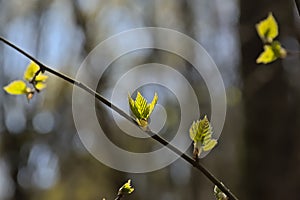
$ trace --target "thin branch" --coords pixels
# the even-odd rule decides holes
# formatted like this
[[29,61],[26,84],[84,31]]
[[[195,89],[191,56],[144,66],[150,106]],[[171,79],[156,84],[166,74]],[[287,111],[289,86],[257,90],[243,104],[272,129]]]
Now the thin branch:
[[[115,111],[123,117],[140,128],[140,127],[133,118],[126,113],[122,110],[113,104],[111,102],[101,95],[84,84],[70,77],[47,66],[23,50],[2,37],[0,35],[0,40],[6,44],[13,48],[28,58],[33,61],[38,65],[39,65],[42,71],[47,71],[68,82],[84,90],[90,94],[94,96],[100,101],[110,108]],[[238,200],[238,198],[219,180],[207,169],[201,164],[183,152],[182,152],[176,147],[171,144],[166,140],[160,136],[148,129],[143,131],[145,132],[155,140],[168,148],[187,162],[200,171],[215,185],[221,190],[228,196],[230,200]]]
[[298,16],[300,16],[300,0],[295,0],[296,7],[298,12]]
[[124,195],[118,194],[116,198],[114,199],[117,200],[121,200],[123,196]]

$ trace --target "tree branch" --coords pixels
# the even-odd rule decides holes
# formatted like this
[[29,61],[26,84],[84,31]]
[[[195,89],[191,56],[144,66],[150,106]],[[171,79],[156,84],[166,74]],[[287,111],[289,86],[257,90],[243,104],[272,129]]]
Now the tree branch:
[[116,198],[114,199],[117,200],[121,200],[123,196],[124,195],[118,194]]
[[[38,60],[23,50],[4,38],[0,36],[0,40],[31,60],[35,62],[39,66],[41,71],[46,71],[82,89],[92,95],[97,99],[110,108],[115,111],[123,117],[140,128],[140,127],[134,119],[122,110],[113,104],[111,102],[101,95],[84,84],[68,76],[49,67],[42,63]],[[183,152],[182,152],[176,147],[171,144],[166,140],[160,136],[148,129],[149,130],[142,130],[145,132],[155,140],[168,148],[187,162],[200,171],[215,185],[223,192],[228,196],[230,200],[238,200],[238,198],[219,180],[207,169],[201,164]]]
[[300,0],[295,0],[296,7],[298,12],[299,17],[300,15]]

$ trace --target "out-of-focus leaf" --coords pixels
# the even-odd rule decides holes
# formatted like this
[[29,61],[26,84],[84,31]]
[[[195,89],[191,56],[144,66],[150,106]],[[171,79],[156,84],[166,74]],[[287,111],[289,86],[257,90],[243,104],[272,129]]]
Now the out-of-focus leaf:
[[258,34],[263,41],[267,43],[271,43],[278,35],[278,26],[276,21],[271,12],[270,12],[267,18],[261,21],[256,25],[256,29]]
[[130,109],[132,113],[136,118],[140,119],[141,117],[139,112],[138,111],[138,110],[135,105],[135,101],[131,98],[130,94],[128,92],[128,98]]
[[272,45],[264,45],[264,50],[259,56],[256,61],[256,63],[261,63],[265,64],[270,63],[274,61],[279,58],[285,58],[287,54],[286,51],[281,45],[278,41],[274,41],[270,44]]
[[45,84],[42,82],[38,82],[35,84],[35,88],[38,90],[41,90],[45,88],[46,88],[46,84]]
[[203,149],[203,151],[208,151],[214,148],[217,144],[217,140],[213,139],[209,141],[208,140],[207,144],[204,144]]
[[224,193],[215,185],[214,190],[214,194],[217,200],[228,200],[228,198],[226,194]]
[[24,73],[24,79],[27,81],[31,81],[35,74],[40,68],[37,64],[32,61],[31,61],[27,67]]
[[131,194],[134,190],[134,189],[131,185],[131,180],[129,179],[119,190],[118,195],[126,195]]
[[43,82],[47,80],[48,78],[48,76],[40,73],[40,74],[37,75],[35,80],[38,82]]
[[199,120],[195,122],[194,121],[192,125],[190,128],[190,137],[194,142],[198,142],[199,140],[202,144],[203,143],[205,139],[209,141],[212,133],[212,128],[208,120],[207,116],[206,116],[201,120]]
[[284,58],[288,55],[287,54],[286,50],[282,47],[280,42],[278,41],[273,41],[271,44],[272,50],[273,50],[276,57],[279,58]]
[[[24,79],[27,81],[31,81],[34,77],[36,73],[40,70],[40,68],[35,62],[31,61],[27,67],[26,71],[24,73]],[[43,82],[47,80],[48,76],[44,75],[40,73],[36,76],[35,81],[39,82]]]
[[27,94],[27,87],[25,82],[21,80],[17,80],[10,83],[10,84],[4,87],[4,90],[8,93],[14,95],[18,95]]

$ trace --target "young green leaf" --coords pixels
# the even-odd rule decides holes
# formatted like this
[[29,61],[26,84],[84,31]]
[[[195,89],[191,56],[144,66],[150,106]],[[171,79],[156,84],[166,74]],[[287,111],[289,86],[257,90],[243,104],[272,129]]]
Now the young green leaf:
[[271,43],[278,35],[278,26],[276,21],[271,12],[270,12],[267,18],[261,21],[256,25],[256,29],[258,34],[265,44],[266,43]]
[[148,106],[150,108],[148,110],[149,112],[146,117],[147,119],[149,117],[154,109],[155,105],[156,105],[158,100],[158,96],[157,93],[155,93],[152,101]]
[[[40,70],[40,68],[35,62],[31,61],[29,65],[27,67],[26,71],[24,73],[24,78],[25,80],[31,82],[34,77],[36,73]],[[38,82],[43,82],[47,80],[48,76],[44,75],[41,73],[40,73],[35,77],[35,81]]]
[[137,123],[142,127],[147,127],[148,125],[148,119],[154,109],[155,105],[156,105],[158,100],[158,96],[156,92],[151,103],[149,104],[148,104],[146,99],[142,96],[140,92],[137,92],[137,95],[135,100],[132,99],[130,95],[131,94],[128,94],[128,98],[130,109],[132,113],[136,119]]
[[42,82],[38,82],[35,84],[35,88],[40,91],[41,90],[45,88],[46,88],[46,84],[45,84]]
[[135,117],[139,119],[140,117],[141,119],[140,114],[138,111],[138,110],[135,105],[135,101],[131,98],[130,94],[128,92],[128,98],[130,109],[132,113]]
[[259,56],[256,61],[257,64],[261,63],[265,64],[275,61],[277,58],[275,54],[272,49],[271,45],[264,45],[264,50]]
[[137,94],[137,96],[135,102],[135,107],[136,107],[138,112],[141,119],[146,119],[146,117],[149,112],[149,110],[147,106],[147,101],[140,93],[139,91]]
[[287,55],[287,51],[282,47],[280,42],[278,41],[273,41],[271,44],[272,49],[277,58],[285,58]]
[[26,94],[28,93],[28,89],[30,90],[30,88],[29,88],[27,89],[26,83],[24,81],[20,80],[17,80],[10,83],[10,84],[4,87],[4,90],[8,93],[12,95],[19,95]]
[[217,200],[228,200],[228,198],[226,194],[224,193],[215,185],[214,190],[214,194]]
[[189,131],[190,137],[193,140],[194,144],[194,157],[197,158],[199,157],[202,151],[208,151],[212,149],[216,146],[217,142],[217,140],[213,139],[211,139],[212,135],[212,128],[208,119],[206,115],[201,121],[201,119],[197,121],[192,124]]
[[265,64],[270,63],[278,59],[279,58],[285,58],[287,54],[286,50],[281,46],[280,42],[276,41],[274,41],[269,45],[264,45],[264,50],[259,56],[256,61],[256,63],[261,63]]
[[24,73],[24,79],[29,82],[32,83],[36,90],[39,91],[45,88],[46,86],[45,81],[47,80],[48,76],[44,75],[40,72],[39,73],[40,68],[37,64],[32,61],[31,61],[29,65],[27,67],[26,71]]
[[208,151],[212,149],[216,146],[217,142],[217,140],[212,139],[210,140],[206,143],[204,143],[203,147],[203,151]]
[[27,81],[31,81],[40,68],[37,64],[32,61],[31,61],[27,67],[24,73],[24,79]]
[[134,190],[134,189],[131,185],[131,181],[130,179],[119,189],[118,194],[119,195],[126,195],[131,194]]

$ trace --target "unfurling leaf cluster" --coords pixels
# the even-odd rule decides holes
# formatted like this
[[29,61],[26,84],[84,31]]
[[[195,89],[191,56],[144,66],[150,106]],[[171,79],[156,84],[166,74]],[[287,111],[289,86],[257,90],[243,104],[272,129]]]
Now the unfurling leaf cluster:
[[257,24],[256,25],[256,30],[264,45],[264,50],[259,56],[256,61],[256,63],[261,63],[266,64],[274,61],[278,59],[279,58],[285,58],[287,54],[286,50],[282,47],[280,42],[276,40],[274,40],[278,35],[279,34],[277,22],[276,21],[272,14],[273,13],[269,13],[268,17]]
[[190,137],[193,140],[194,144],[194,149],[193,154],[195,159],[199,158],[200,155],[202,151],[209,151],[215,147],[217,143],[217,140],[213,139],[212,138],[212,127],[206,115],[204,118],[197,121],[192,124],[189,131]]
[[131,185],[131,181],[130,178],[120,189],[119,188],[118,195],[122,195],[120,196],[131,194],[134,190],[134,189]]
[[[4,87],[4,90],[8,93],[12,95],[26,95],[27,99],[30,100],[36,92],[39,92],[46,87],[45,81],[47,80],[48,76],[42,74],[42,70],[41,69],[37,64],[32,61],[31,61],[24,73],[23,77],[25,81],[21,80],[16,80]],[[26,81],[29,83],[34,87],[32,88],[27,86]]]
[[215,185],[214,190],[214,194],[217,200],[228,200],[228,199],[227,195],[223,192]]
[[130,109],[132,113],[136,119],[136,122],[143,128],[147,127],[148,125],[148,120],[154,108],[157,103],[158,99],[158,95],[155,92],[152,102],[148,104],[147,100],[142,96],[140,92],[137,92],[137,95],[135,100],[132,99],[130,94],[128,94],[128,98]]

